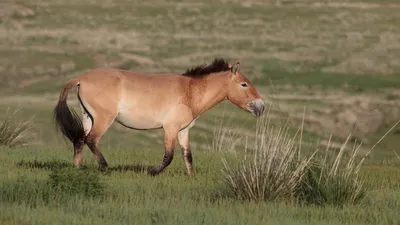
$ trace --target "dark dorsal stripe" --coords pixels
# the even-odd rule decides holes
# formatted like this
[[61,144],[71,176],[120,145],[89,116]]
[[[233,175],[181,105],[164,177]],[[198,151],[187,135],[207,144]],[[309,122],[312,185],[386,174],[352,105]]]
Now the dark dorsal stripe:
[[220,58],[216,58],[212,63],[213,64],[207,65],[205,64],[199,65],[190,69],[187,69],[185,73],[184,73],[181,75],[195,77],[199,77],[207,75],[213,73],[221,72],[230,70],[229,63],[227,63],[224,59]]

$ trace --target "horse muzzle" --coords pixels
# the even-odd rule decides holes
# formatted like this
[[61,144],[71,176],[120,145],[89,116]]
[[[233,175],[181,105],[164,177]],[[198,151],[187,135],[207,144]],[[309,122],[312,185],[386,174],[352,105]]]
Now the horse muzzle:
[[251,112],[254,116],[258,117],[262,115],[264,111],[265,108],[264,103],[262,99],[259,99],[252,101],[248,104],[251,110]]

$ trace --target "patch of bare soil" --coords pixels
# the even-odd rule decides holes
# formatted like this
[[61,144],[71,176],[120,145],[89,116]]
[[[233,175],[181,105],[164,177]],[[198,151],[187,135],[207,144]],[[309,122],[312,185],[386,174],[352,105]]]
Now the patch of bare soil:
[[290,0],[272,1],[252,0],[220,0],[220,2],[228,4],[233,3],[240,3],[244,7],[248,7],[260,5],[264,6],[287,7],[294,7],[292,6],[301,7],[324,8],[344,8],[367,9],[380,8],[387,7],[400,8],[400,3],[396,3],[395,1],[391,2],[382,2],[384,3],[378,1],[374,2],[361,2],[363,1],[358,2],[354,1],[338,0],[321,1],[315,0],[294,0],[296,1]]
[[337,65],[325,68],[321,71],[328,72],[351,73],[355,74],[372,73],[384,74],[393,73],[399,71],[400,67],[400,61],[399,57],[400,49],[400,33],[386,32],[380,34],[378,42],[374,44],[370,47],[360,52],[351,55],[346,59],[341,62]]
[[[65,61],[58,66],[53,68],[49,67],[44,70],[44,67],[37,67],[41,69],[39,70],[37,69],[33,71],[29,70],[23,70],[27,73],[31,73],[37,74],[31,78],[27,78],[22,80],[18,85],[19,89],[20,88],[26,87],[35,83],[50,79],[56,75],[59,76],[63,76],[73,73],[71,72],[76,72],[76,64],[72,61]],[[155,62],[149,58],[138,55],[130,54],[120,54],[121,58],[115,59],[115,57],[111,57],[103,54],[98,54],[93,57],[94,61],[94,68],[101,67],[119,68],[130,60],[135,60],[139,65],[147,66],[151,66],[155,65]],[[84,72],[78,72],[78,75]],[[1,73],[1,66],[0,71]]]
[[3,19],[11,17],[16,18],[25,18],[32,17],[35,15],[35,11],[32,9],[26,6],[21,4],[17,4],[9,2],[0,2],[0,19]]
[[[377,131],[382,126],[394,124],[400,117],[400,102],[398,101],[379,98],[365,95],[351,96],[328,95],[324,96],[278,95],[276,97],[279,102],[279,107],[283,112],[287,112],[293,123],[297,125],[303,120],[303,113],[304,107],[300,104],[293,104],[293,102],[287,102],[287,100],[294,101],[303,101],[305,102],[318,100],[323,102],[323,105],[314,105],[306,107],[306,113],[304,119],[305,129],[321,134],[325,134],[327,136],[331,134],[337,137],[345,138],[351,133],[364,142],[368,143],[366,136]],[[398,93],[396,91],[392,91],[392,94]]]
[[[73,51],[96,50],[102,50],[107,49],[108,51],[115,50],[126,50],[144,52],[149,51],[149,44],[147,40],[142,38],[140,34],[132,31],[122,32],[111,31],[106,29],[101,28],[93,30],[89,29],[54,29],[36,28],[20,30],[18,29],[11,29],[3,27],[0,27],[0,39],[3,43],[2,44],[6,43],[20,49],[26,49],[39,48],[38,50],[50,52],[65,52],[67,47],[69,52]],[[56,44],[37,45],[31,44],[28,46],[17,47],[31,38],[38,39],[52,39]],[[61,42],[71,43],[68,45],[62,44],[62,48],[56,43]]]
[[341,8],[349,8],[364,9],[381,8],[385,8],[389,7],[394,8],[400,8],[400,4],[398,3],[376,3],[356,2],[350,2],[336,1],[338,2],[332,1],[328,1],[330,2],[317,2],[309,4],[313,7],[318,8],[324,7]]
[[27,77],[26,79],[22,79],[22,80],[18,82],[17,86],[21,88],[25,87],[38,82],[48,79],[52,77],[61,75],[65,75],[74,71],[75,71],[76,67],[75,63],[72,61],[64,61],[66,62],[61,62],[59,65],[51,67],[42,65],[36,65],[35,67],[31,68],[17,68],[12,72],[15,74],[20,77]]
[[139,64],[144,65],[154,65],[155,63],[152,59],[140,55],[129,53],[121,53],[120,55],[125,58],[127,59],[131,59],[135,61]]
[[36,96],[30,95],[32,96],[24,95],[19,95],[7,96],[0,98],[0,105],[8,105],[13,104],[18,105],[18,104],[22,105],[33,104],[47,104],[51,103],[52,104],[56,102],[58,98],[58,93],[53,93],[55,94],[45,94],[40,96]]

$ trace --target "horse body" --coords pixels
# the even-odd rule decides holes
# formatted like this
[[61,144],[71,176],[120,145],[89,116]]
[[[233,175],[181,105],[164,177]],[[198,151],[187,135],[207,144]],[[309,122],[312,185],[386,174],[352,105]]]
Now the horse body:
[[[85,109],[93,116],[95,121],[97,116],[102,116],[95,114],[101,112],[104,117],[112,117],[125,126],[135,129],[142,129],[161,128],[164,115],[168,112],[172,105],[177,105],[178,93],[168,93],[170,88],[172,90],[180,83],[175,81],[175,84],[168,87],[163,86],[163,83],[168,81],[167,76],[157,75],[148,75],[138,74],[116,69],[105,68],[92,71],[85,74],[82,77],[74,79],[79,82],[79,91],[78,95]],[[100,106],[101,110],[93,109]],[[177,96],[170,96],[175,94]]]
[[[124,70],[108,68],[95,69],[68,81],[61,93],[59,101],[55,109],[55,117],[57,124],[74,145],[75,166],[80,167],[82,163],[82,148],[86,143],[96,157],[101,167],[107,167],[107,163],[97,146],[102,136],[115,120],[128,128],[141,130],[164,129],[165,154],[161,165],[150,172],[154,174],[158,174],[171,163],[174,153],[174,146],[177,138],[182,149],[182,154],[186,164],[188,174],[192,174],[192,157],[189,144],[189,129],[193,126],[196,119],[204,112],[210,109],[222,101],[227,99],[240,107],[256,116],[260,116],[264,108],[263,102],[255,89],[250,83],[239,71],[238,63],[232,66],[221,60],[215,60],[211,66],[199,66],[183,74],[155,74],[137,73]],[[69,92],[73,87],[78,87],[78,96],[82,112],[82,120],[67,106],[66,101]]]

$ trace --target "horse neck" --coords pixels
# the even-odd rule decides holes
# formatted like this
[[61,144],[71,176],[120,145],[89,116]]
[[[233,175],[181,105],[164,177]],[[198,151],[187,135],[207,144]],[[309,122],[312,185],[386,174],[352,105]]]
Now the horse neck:
[[192,78],[189,89],[189,96],[191,96],[191,103],[193,113],[197,116],[206,111],[210,109],[219,103],[227,98],[227,85],[229,77],[227,72],[221,72],[221,73],[210,75],[200,79],[196,78]]

